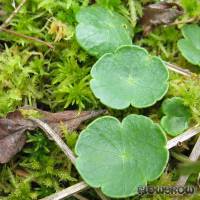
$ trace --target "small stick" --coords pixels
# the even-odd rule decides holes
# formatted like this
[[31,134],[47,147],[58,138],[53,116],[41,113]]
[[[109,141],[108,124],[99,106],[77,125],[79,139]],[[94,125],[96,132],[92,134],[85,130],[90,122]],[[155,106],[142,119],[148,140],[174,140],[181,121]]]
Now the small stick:
[[[189,157],[190,160],[193,161],[197,161],[200,156],[200,137],[199,137],[194,147],[193,148],[193,149]],[[189,176],[187,175],[179,177],[178,181],[177,182],[177,186],[184,186],[186,183]]]
[[102,200],[111,200],[105,196],[101,191],[102,190],[96,189],[95,190],[97,194],[101,199]]
[[192,75],[192,71],[191,73],[188,69],[184,69],[176,65],[171,63],[165,62],[165,63],[170,70],[180,74],[186,76],[190,77]]
[[71,150],[65,143],[62,139],[54,130],[50,128],[50,126],[39,119],[31,118],[31,120],[35,122],[42,130],[50,136],[51,136],[51,137],[61,149],[74,165],[75,165],[75,161],[76,159],[72,151]]
[[51,44],[40,39],[30,36],[25,35],[20,33],[15,32],[15,31],[0,27],[0,31],[2,31],[16,36],[29,40],[40,43],[49,47],[50,48],[54,48]]
[[174,147],[179,143],[180,143],[189,139],[195,135],[199,133],[200,133],[200,126],[196,127],[191,128],[182,134],[172,139],[167,142],[167,148],[170,149]]
[[0,27],[0,28],[4,28],[8,26],[11,21],[20,10],[22,7],[26,2],[26,0],[22,0],[20,4],[18,6],[11,14]]
[[50,48],[54,48],[51,44],[40,39],[34,37],[23,35],[25,34],[18,33],[14,31],[6,29],[6,28],[9,24],[11,21],[16,15],[20,10],[24,4],[25,4],[27,0],[22,0],[20,4],[18,6],[5,21],[0,27],[0,31],[1,31],[17,36],[25,39],[30,40],[46,45]]
[[51,195],[47,197],[40,199],[43,200],[59,200],[63,199],[67,197],[69,197],[76,193],[84,190],[88,188],[88,185],[84,182],[83,181],[81,182],[76,184],[65,189],[61,191]]

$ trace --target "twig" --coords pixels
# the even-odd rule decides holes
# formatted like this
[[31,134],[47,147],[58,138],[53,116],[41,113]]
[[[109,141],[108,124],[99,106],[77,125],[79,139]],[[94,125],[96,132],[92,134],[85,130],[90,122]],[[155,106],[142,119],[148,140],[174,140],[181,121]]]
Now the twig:
[[80,182],[61,191],[51,195],[47,197],[40,199],[43,200],[59,200],[63,199],[67,197],[69,197],[76,193],[84,190],[88,188],[88,185],[84,182]]
[[40,39],[33,37],[29,36],[19,33],[16,32],[5,28],[9,25],[9,24],[11,21],[16,15],[20,10],[24,4],[25,4],[27,0],[22,0],[20,4],[18,6],[5,21],[0,27],[0,31],[1,31],[17,36],[25,39],[34,41],[45,45],[49,47],[50,48],[54,48],[51,44]]
[[2,31],[16,36],[29,40],[40,43],[49,47],[50,48],[54,48],[51,44],[40,39],[30,36],[25,35],[20,33],[15,32],[15,31],[0,27],[0,31]]
[[[189,160],[194,161],[198,160],[198,159],[200,156],[200,137],[199,137],[194,147],[193,148],[193,149],[189,157]],[[186,183],[189,176],[187,175],[183,176],[181,176],[178,180],[176,185],[179,186],[184,186]]]
[[11,14],[0,27],[3,28],[7,27],[16,14],[19,12],[22,7],[26,2],[26,0],[22,0],[20,4],[18,6]]
[[99,189],[95,189],[95,190],[97,194],[101,199],[102,200],[111,200],[105,196]]
[[136,13],[134,0],[128,0],[128,3],[130,12],[131,22],[133,26],[134,28],[137,22],[137,17]]
[[192,71],[191,73],[188,69],[184,69],[176,65],[171,63],[165,62],[165,63],[170,70],[180,74],[186,76],[190,77],[192,75]]
[[50,128],[50,126],[39,119],[30,118],[32,119],[31,120],[35,122],[44,132],[50,136],[51,136],[51,137],[61,149],[74,165],[75,165],[75,161],[76,159],[72,151],[71,150],[65,143],[62,139],[54,130]]
[[200,126],[196,127],[194,127],[188,130],[182,134],[172,139],[167,142],[167,148],[170,149],[174,147],[178,144],[189,139],[195,135],[199,133],[200,133]]

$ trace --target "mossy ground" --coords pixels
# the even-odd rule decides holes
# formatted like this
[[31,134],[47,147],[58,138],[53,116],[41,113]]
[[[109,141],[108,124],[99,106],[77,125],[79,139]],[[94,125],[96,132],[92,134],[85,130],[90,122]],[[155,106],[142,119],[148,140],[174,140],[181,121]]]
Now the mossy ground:
[[[81,7],[94,3],[94,1],[84,0],[44,0],[28,0],[11,22],[8,28],[20,33],[40,39],[50,44],[54,47],[49,49],[48,45],[43,44],[29,40],[4,32],[0,32],[0,115],[1,117],[21,106],[28,105],[37,106],[38,108],[55,112],[70,109],[86,110],[89,109],[101,109],[105,107],[93,96],[89,86],[90,76],[90,68],[96,60],[79,47],[76,41],[74,32],[76,24],[75,15]],[[23,151],[16,156],[8,164],[0,165],[0,199],[13,200],[30,200],[39,199],[69,186],[79,181],[80,178],[75,169],[53,142],[48,140],[40,130],[36,130],[28,134],[28,141]],[[166,61],[189,69],[197,74],[192,79],[170,72],[170,87],[167,96],[178,96],[183,97],[185,104],[191,108],[193,117],[192,124],[200,123],[200,85],[199,68],[188,63],[181,55],[177,47],[177,41],[182,37],[180,29],[184,23],[191,19],[200,14],[200,5],[197,0],[180,0],[179,2],[185,10],[185,14],[178,19],[183,22],[177,25],[163,26],[157,27],[147,36],[143,38],[140,23],[136,26],[135,31],[134,43],[146,48],[153,55],[157,55]],[[133,108],[129,108],[123,111],[107,110],[110,114],[121,119],[130,113],[135,113],[144,114],[150,117],[156,121],[160,120],[160,101],[149,109],[138,110]],[[174,164],[169,164],[169,170],[157,181],[153,184],[160,185],[171,185],[175,184],[177,177],[177,161],[172,159]],[[103,4],[119,12],[130,20],[129,8],[126,1],[115,0],[111,1],[98,0],[97,3]],[[0,8],[4,13],[0,19],[1,24],[14,9],[15,5],[19,4],[20,0],[1,0],[0,4]],[[70,133],[63,133],[66,142],[73,150],[78,134],[77,132]],[[173,150],[187,156],[193,146],[195,139],[187,143],[183,147]],[[157,2],[152,0],[141,0],[136,3],[137,14],[141,17],[143,4]],[[172,197],[156,195],[152,197],[144,197],[139,199],[165,200],[172,199]],[[93,190],[89,190],[83,194],[93,200],[98,198]],[[195,185],[197,180],[197,175],[192,175],[189,181]],[[187,199],[198,199],[200,198],[197,194],[195,197],[184,197]],[[138,197],[126,199],[137,199]]]

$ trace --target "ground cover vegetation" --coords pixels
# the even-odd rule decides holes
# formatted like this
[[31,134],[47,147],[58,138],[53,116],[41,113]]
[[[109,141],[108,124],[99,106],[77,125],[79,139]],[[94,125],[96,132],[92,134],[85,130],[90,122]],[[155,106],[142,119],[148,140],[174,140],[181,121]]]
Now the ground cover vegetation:
[[[200,121],[200,7],[200,2],[196,0],[182,0],[161,2],[156,0],[98,0],[94,1],[86,0],[0,0],[0,164],[0,200],[32,200],[41,199],[78,183],[83,180],[91,187],[81,193],[76,193],[65,199],[117,199],[134,200],[138,199],[165,200],[175,199],[174,195],[157,194],[139,196],[137,190],[139,186],[173,186],[186,184],[180,177],[186,176],[187,185],[192,185],[197,189],[193,195],[179,196],[175,198],[195,200],[200,198],[199,187],[199,179],[200,165],[198,159],[200,154],[198,133]],[[50,134],[44,133],[49,128],[57,132],[76,158],[66,156]],[[174,137],[180,136],[189,129],[184,135],[197,134],[187,140],[172,146]],[[47,128],[43,128],[40,122],[46,123]]]

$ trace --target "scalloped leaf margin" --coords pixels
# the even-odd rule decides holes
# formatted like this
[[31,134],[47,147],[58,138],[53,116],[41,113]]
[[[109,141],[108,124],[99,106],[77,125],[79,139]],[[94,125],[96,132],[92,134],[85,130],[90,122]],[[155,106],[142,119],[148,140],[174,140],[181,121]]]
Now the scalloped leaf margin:
[[139,47],[135,45],[131,45],[127,46],[123,46],[119,48],[113,53],[108,53],[103,56],[96,62],[92,68],[91,73],[92,79],[90,82],[90,86],[95,96],[105,105],[115,109],[124,109],[131,105],[137,108],[143,108],[148,107],[154,105],[157,101],[161,100],[166,93],[168,89],[168,83],[169,75],[168,70],[163,61],[158,57],[154,56],[150,56],[147,51],[143,48]]
[[79,23],[76,29],[76,37],[78,42],[82,48],[86,50],[90,54],[99,57],[105,54],[105,53],[109,53],[115,51],[119,47],[123,45],[132,45],[132,38],[133,32],[130,24],[126,18],[115,12],[105,8],[96,5],[81,9],[77,14],[76,18]]
[[106,116],[99,118],[94,121],[84,130],[81,133],[76,144],[75,151],[78,156],[76,163],[76,168],[86,183],[95,188],[99,188],[100,187],[103,193],[108,196],[118,198],[126,197],[135,195],[139,186],[143,186],[147,184],[147,181],[152,181],[158,178],[164,170],[168,161],[169,153],[166,147],[167,142],[166,137],[159,125],[154,123],[152,120],[144,116],[132,114],[123,119],[122,124],[115,118],[110,116]]
[[199,26],[196,24],[193,24],[189,25],[185,25],[181,30],[184,37],[184,39],[180,39],[177,44],[179,49],[180,50],[182,55],[188,60],[188,62],[192,63],[192,64],[200,66],[200,26]]
[[172,97],[174,98],[169,98],[165,100],[162,104],[162,110],[165,115],[165,116],[162,117],[161,121],[161,125],[165,132],[170,135],[172,136],[176,136],[180,134],[188,128],[190,119],[191,117],[191,112],[189,108],[190,107],[185,106],[182,98],[178,97]]

